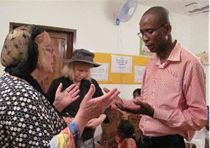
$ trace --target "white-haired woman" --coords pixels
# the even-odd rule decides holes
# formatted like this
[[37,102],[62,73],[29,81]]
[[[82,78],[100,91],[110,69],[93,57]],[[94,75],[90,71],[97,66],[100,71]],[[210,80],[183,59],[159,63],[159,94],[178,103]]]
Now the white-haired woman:
[[[66,61],[65,60],[66,64],[63,69],[63,76],[54,80],[51,84],[47,94],[49,99],[51,103],[53,103],[56,89],[61,82],[63,86],[63,89],[67,88],[69,85],[74,84],[79,87],[80,92],[79,93],[80,97],[63,110],[62,115],[65,116],[69,116],[74,118],[79,108],[80,104],[92,83],[95,86],[96,90],[94,94],[93,93],[93,97],[98,97],[103,95],[103,93],[99,85],[96,80],[90,77],[90,70],[91,68],[101,66],[93,61],[94,57],[93,53],[85,49],[78,49],[73,51],[72,58]],[[99,125],[106,119],[106,115],[105,114],[101,114],[98,118],[95,118],[89,121],[82,135],[82,145],[87,148],[90,147],[90,148],[94,147],[94,132],[95,128]]]

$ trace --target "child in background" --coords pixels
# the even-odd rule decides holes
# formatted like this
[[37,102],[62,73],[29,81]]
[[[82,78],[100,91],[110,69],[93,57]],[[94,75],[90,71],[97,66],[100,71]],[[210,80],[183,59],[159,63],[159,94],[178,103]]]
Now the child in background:
[[131,123],[130,121],[126,120],[121,120],[118,126],[117,131],[116,141],[118,144],[118,148],[137,148],[135,140],[133,138],[134,131],[134,127]]
[[141,96],[141,90],[142,89],[138,88],[134,90],[133,93],[133,98],[135,99],[137,97]]

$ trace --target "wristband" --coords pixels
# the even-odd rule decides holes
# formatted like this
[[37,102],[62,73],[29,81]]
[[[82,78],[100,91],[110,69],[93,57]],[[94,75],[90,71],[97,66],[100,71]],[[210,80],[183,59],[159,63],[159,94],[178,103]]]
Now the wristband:
[[76,148],[77,148],[81,147],[79,146],[79,142],[80,134],[78,126],[75,122],[71,122],[69,126],[69,129],[72,134],[73,135]]

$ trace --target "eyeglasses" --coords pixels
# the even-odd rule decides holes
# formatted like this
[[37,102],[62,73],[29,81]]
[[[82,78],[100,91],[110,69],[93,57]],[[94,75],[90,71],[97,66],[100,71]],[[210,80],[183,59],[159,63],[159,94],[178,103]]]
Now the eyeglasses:
[[147,29],[143,31],[141,31],[137,34],[140,38],[144,38],[142,37],[145,36],[150,37],[152,34],[160,29],[166,25],[161,25],[161,26],[155,29]]
[[47,52],[53,54],[55,52],[52,46],[44,46],[46,47],[41,47],[42,51]]
[[49,47],[45,48],[46,51],[50,53],[53,53],[54,51],[55,50],[51,47]]

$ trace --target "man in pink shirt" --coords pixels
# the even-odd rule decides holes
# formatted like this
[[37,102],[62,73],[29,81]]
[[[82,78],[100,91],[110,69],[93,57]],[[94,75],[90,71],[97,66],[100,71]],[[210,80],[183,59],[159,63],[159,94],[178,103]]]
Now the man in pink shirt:
[[201,64],[195,56],[187,50],[182,47],[177,41],[172,39],[171,32],[172,28],[169,21],[168,12],[164,7],[152,7],[144,13],[140,21],[140,31],[138,35],[142,38],[145,44],[150,51],[156,54],[151,60],[147,66],[145,71],[142,88],[142,95],[138,99],[126,100],[116,102],[116,105],[122,110],[137,114],[141,114],[142,116],[139,126],[143,133],[143,143],[140,144],[141,148],[185,148],[184,139],[191,140],[195,131],[200,129],[206,124],[207,118],[207,108],[205,102],[205,81],[204,83],[205,76],[203,68]]

